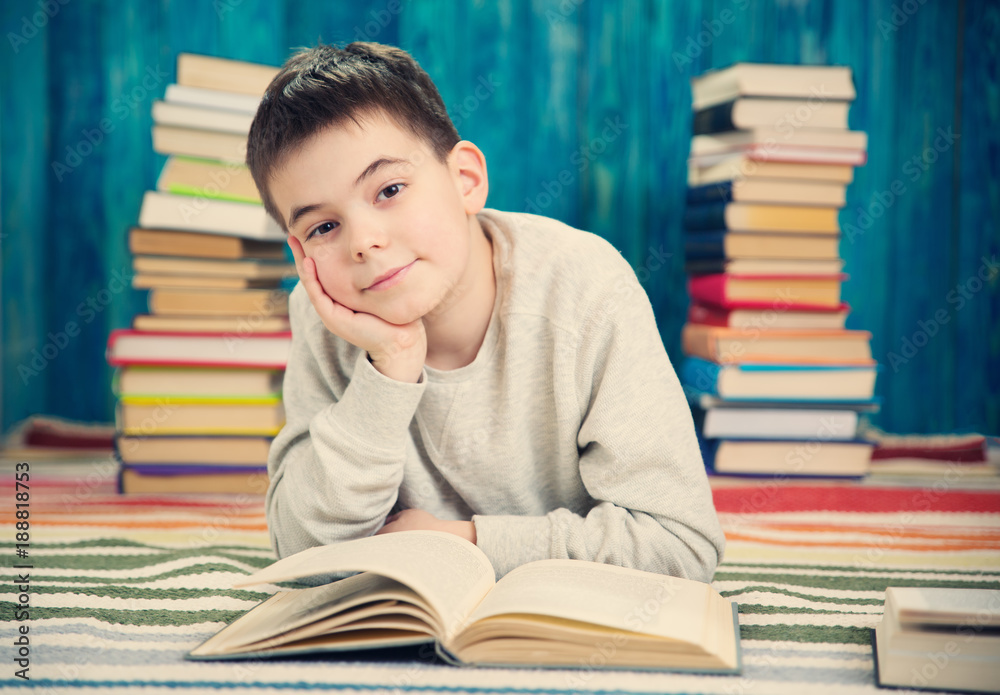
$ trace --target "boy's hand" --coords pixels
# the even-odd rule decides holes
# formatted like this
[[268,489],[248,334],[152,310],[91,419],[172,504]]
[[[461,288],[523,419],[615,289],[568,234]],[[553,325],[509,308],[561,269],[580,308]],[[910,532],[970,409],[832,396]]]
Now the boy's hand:
[[419,509],[407,509],[387,517],[385,525],[374,535],[410,530],[435,530],[448,532],[459,536],[475,544],[477,539],[474,522],[470,521],[450,521],[442,520],[427,512]]
[[315,261],[306,257],[298,239],[289,234],[288,242],[293,254],[298,275],[306,290],[311,302],[327,329],[339,337],[366,351],[373,366],[384,375],[400,381],[416,382],[420,375],[426,358],[427,345],[425,328],[422,319],[403,325],[392,324],[373,314],[354,311],[327,295],[318,278]]

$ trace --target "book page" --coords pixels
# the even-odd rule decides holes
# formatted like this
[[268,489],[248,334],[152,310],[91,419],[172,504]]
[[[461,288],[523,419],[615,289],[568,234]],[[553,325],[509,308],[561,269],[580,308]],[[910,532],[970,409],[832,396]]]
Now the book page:
[[[279,592],[239,618],[194,650],[194,654],[221,653],[253,643],[271,641],[276,644],[284,641],[281,636],[296,632],[308,626],[328,622],[329,616],[340,616],[358,606],[375,604],[391,607],[399,601],[412,602],[419,606],[424,604],[412,591],[394,580],[376,575],[364,574],[350,577],[334,583],[313,587]],[[431,628],[438,627],[430,621]],[[398,612],[395,608],[386,612]]]
[[409,587],[423,598],[440,619],[441,624],[447,626],[462,621],[492,588],[495,582],[495,571],[484,553],[475,545],[452,534],[435,531],[404,531],[348,541],[332,545],[314,547],[280,560],[235,584],[241,586],[294,580],[314,575],[342,572],[369,572],[393,579]]
[[990,589],[927,587],[888,587],[887,592],[887,599],[890,609],[894,608],[900,624],[923,623],[954,625],[969,623],[979,626],[1000,627],[1000,590]]
[[707,584],[615,566],[575,560],[543,560],[526,564],[505,575],[466,621],[468,625],[488,617],[508,613],[533,614],[596,624],[621,631],[636,632],[712,647],[708,627],[717,612],[711,610],[709,597],[714,593]]

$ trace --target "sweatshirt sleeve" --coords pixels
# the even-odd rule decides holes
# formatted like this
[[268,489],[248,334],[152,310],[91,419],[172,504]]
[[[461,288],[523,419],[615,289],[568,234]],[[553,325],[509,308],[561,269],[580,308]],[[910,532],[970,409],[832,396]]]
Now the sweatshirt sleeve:
[[580,478],[596,504],[583,515],[561,507],[541,517],[474,516],[479,545],[495,564],[498,576],[526,562],[547,557],[583,559],[710,582],[724,549],[724,536],[715,511],[690,411],[657,329],[651,305],[635,275],[620,256],[624,268],[610,287],[591,303],[577,337],[576,364],[577,389],[584,414],[577,438]]
[[[402,477],[410,423],[426,386],[423,374],[419,383],[404,383],[384,376],[371,365],[364,351],[355,349],[329,333],[312,308],[307,295],[299,287],[290,300],[292,342],[283,383],[283,400],[287,421],[270,446],[268,469],[270,481],[265,502],[271,543],[279,558],[315,546],[368,536],[379,530],[395,502]],[[342,377],[335,368],[336,356],[354,356],[353,373]]]

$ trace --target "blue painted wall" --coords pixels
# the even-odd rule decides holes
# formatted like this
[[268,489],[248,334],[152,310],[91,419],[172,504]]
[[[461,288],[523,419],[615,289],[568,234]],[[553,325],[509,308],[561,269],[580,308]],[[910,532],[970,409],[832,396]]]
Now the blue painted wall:
[[998,89],[999,3],[934,0],[723,0],[600,2],[593,0],[512,0],[498,1],[372,0],[367,2],[218,0],[37,0],[3,2],[0,56],[0,208],[2,260],[2,426],[38,411],[94,421],[111,419],[110,372],[102,359],[107,334],[143,308],[142,297],[121,283],[130,266],[124,236],[164,159],[150,150],[150,106],[174,78],[176,54],[185,50],[279,65],[297,46],[362,39],[394,43],[412,52],[435,80],[463,137],[476,141],[489,157],[492,207],[516,210],[533,209],[608,237],[632,262],[652,299],[666,346],[676,362],[686,305],[680,229],[690,128],[690,76],[738,61],[850,65],[859,93],[850,124],[870,134],[870,163],[857,171],[842,218],[851,327],[872,330],[874,352],[884,367],[877,387],[886,404],[877,424],[897,432],[1000,431],[1000,280],[993,259],[1000,255],[1000,93]]

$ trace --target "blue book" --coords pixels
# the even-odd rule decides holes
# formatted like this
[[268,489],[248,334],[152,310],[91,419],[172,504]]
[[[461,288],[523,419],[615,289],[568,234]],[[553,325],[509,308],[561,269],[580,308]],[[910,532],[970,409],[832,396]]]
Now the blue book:
[[832,402],[844,401],[848,402],[869,401],[874,397],[874,388],[878,366],[773,364],[717,364],[697,357],[687,357],[681,366],[679,377],[686,390],[699,392],[723,398],[787,401],[792,400]]
[[731,202],[733,199],[733,181],[720,181],[714,183],[687,188],[686,201],[689,206],[694,206],[716,202]]

